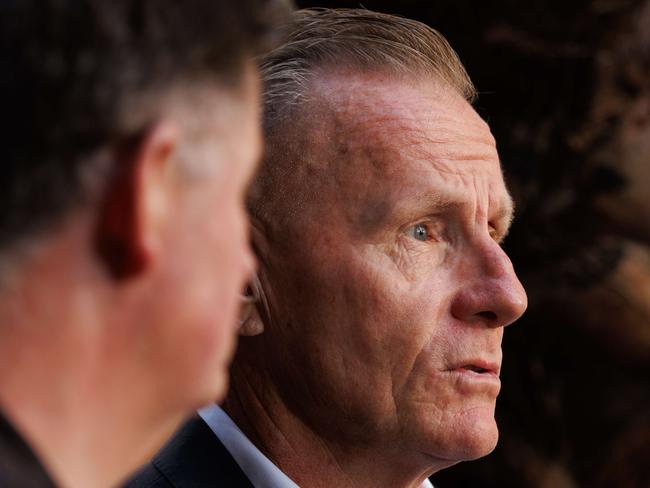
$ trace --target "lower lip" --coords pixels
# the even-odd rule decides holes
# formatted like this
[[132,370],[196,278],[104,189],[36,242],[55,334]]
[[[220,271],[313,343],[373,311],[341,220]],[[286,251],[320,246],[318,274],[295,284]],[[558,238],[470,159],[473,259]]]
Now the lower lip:
[[498,395],[501,385],[500,379],[496,373],[487,371],[480,373],[469,369],[460,368],[447,371],[448,376],[449,375],[456,381],[459,388],[464,391],[474,392],[483,392]]

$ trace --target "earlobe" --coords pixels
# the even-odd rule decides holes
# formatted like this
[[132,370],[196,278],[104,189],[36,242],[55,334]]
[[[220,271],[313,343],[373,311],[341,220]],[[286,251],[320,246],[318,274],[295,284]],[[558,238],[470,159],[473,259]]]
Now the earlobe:
[[242,336],[255,336],[263,333],[264,329],[264,322],[259,307],[263,307],[263,312],[264,316],[268,316],[268,304],[262,287],[256,273],[251,278],[250,282],[246,289],[245,293],[241,296],[242,304],[240,313],[240,317],[238,333]]
[[114,278],[120,280],[132,278],[142,273],[150,267],[157,244],[160,218],[169,195],[164,176],[177,144],[177,130],[170,123],[162,122],[152,127],[144,133],[120,145],[114,152],[115,164],[114,173],[104,191],[104,195],[100,205],[95,235],[95,248],[103,264]]
[[238,333],[241,336],[254,336],[262,334],[264,330],[264,326],[254,303],[249,303],[245,301],[242,307],[241,316],[239,324]]

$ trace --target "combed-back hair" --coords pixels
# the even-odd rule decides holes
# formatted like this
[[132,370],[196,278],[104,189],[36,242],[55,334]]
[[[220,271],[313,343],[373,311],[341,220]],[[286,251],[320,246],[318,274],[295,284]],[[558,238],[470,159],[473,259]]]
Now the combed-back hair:
[[242,76],[245,60],[263,52],[273,40],[275,27],[288,13],[287,2],[269,0],[1,0],[0,5],[0,105],[2,109],[2,141],[0,148],[0,252],[20,240],[42,231],[86,199],[82,176],[93,163],[91,155],[105,146],[135,137],[147,127],[132,127],[139,100],[145,99],[155,108],[157,97],[165,96],[165,90],[200,83],[235,90]]
[[265,126],[269,128],[308,98],[309,82],[317,71],[325,72],[329,69],[344,67],[366,71],[379,71],[414,77],[432,77],[444,82],[471,103],[476,98],[476,91],[467,73],[457,55],[443,36],[436,30],[420,22],[392,15],[360,9],[305,9],[294,12],[290,21],[284,26],[281,44],[261,59],[261,69],[264,86]]

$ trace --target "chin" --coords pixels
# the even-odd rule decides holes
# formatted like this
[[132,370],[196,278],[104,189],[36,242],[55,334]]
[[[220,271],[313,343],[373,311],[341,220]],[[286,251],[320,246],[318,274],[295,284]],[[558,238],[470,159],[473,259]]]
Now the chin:
[[[194,410],[202,408],[213,403],[219,403],[224,399],[229,385],[229,377],[227,367],[224,363],[214,366],[209,369],[195,370],[197,372],[187,377],[192,378],[184,383],[187,403],[183,406],[185,410]],[[180,389],[176,392],[180,398]]]
[[224,334],[217,336],[208,336],[199,347],[192,357],[192,363],[184,375],[182,388],[186,388],[189,393],[193,395],[193,402],[197,408],[216,402],[220,402],[225,397],[229,384],[229,366],[235,346],[234,337]]
[[474,460],[490,454],[496,447],[499,435],[493,409],[481,408],[462,412],[449,418],[446,422],[436,423],[436,430],[427,432],[425,452],[438,459],[443,459],[453,464],[458,462]]
[[483,430],[475,429],[474,435],[465,441],[464,460],[474,460],[485,456],[491,453],[497,446],[499,436],[498,429],[495,422],[492,420],[492,428],[487,428]]
[[450,448],[456,451],[456,456],[459,461],[465,461],[474,460],[485,456],[491,453],[495,448],[497,444],[499,435],[498,428],[494,417],[494,413],[493,409],[481,409],[471,411],[462,416],[456,428],[457,435],[455,436],[456,448],[450,445]]
[[209,396],[206,401],[203,405],[210,403],[219,403],[223,400],[226,395],[229,385],[229,379],[228,370],[226,366],[221,366],[215,375],[215,380],[209,392]]

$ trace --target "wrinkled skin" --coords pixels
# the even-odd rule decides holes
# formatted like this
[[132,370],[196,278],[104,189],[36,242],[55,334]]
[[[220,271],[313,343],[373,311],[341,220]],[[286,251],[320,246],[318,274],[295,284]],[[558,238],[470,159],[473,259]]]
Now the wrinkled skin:
[[[271,143],[284,147],[264,165],[252,199],[264,202],[256,233],[261,265],[260,274],[269,301],[271,317],[262,336],[244,340],[234,370],[232,395],[245,407],[247,394],[240,386],[256,375],[272,393],[260,393],[259,401],[282,432],[283,409],[295,416],[318,438],[354,485],[353,465],[361,450],[374,451],[375,472],[382,472],[381,456],[401,473],[391,475],[393,486],[421,478],[442,467],[484,455],[494,448],[498,435],[494,417],[503,328],[521,316],[526,306],[526,295],[499,243],[508,230],[513,206],[503,181],[494,140],[488,128],[465,100],[448,88],[429,81],[408,83],[384,75],[349,74],[321,77],[299,130],[278,143],[271,134]],[[285,471],[308,486],[317,486],[286,465],[258,424],[244,427]],[[462,367],[478,364],[492,372],[478,373]],[[237,408],[231,405],[231,414],[237,419]],[[291,445],[291,432],[283,432]]]

